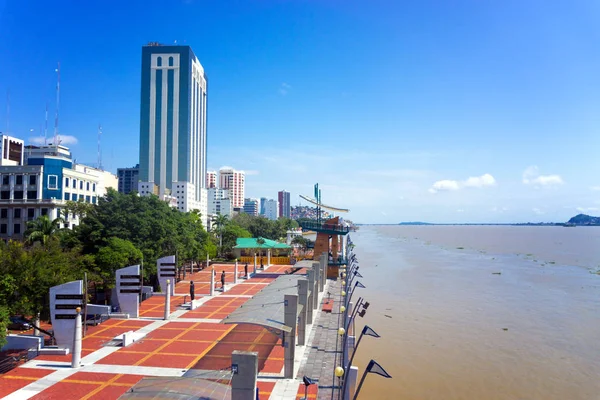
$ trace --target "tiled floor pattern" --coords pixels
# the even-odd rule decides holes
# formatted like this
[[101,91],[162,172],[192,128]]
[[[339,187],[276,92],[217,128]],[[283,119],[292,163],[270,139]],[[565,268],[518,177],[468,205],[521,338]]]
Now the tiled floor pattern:
[[[13,398],[56,399],[116,399],[146,375],[138,371],[152,371],[180,376],[189,369],[216,370],[229,368],[232,350],[245,350],[259,352],[259,373],[278,374],[282,372],[284,352],[280,339],[262,327],[247,325],[231,325],[209,322],[191,322],[199,319],[220,320],[227,316],[281,274],[289,270],[291,266],[272,266],[249,279],[240,278],[237,285],[233,285],[233,265],[216,265],[217,276],[215,280],[220,289],[220,271],[226,270],[226,281],[229,286],[225,293],[215,292],[215,296],[194,310],[183,312],[180,316],[166,322],[160,321],[164,314],[164,296],[157,295],[143,302],[140,307],[140,318],[125,320],[112,319],[94,327],[88,327],[86,336],[82,342],[82,358],[91,354],[95,357],[93,365],[85,365],[79,372],[66,367],[70,364],[71,356],[40,356],[32,361],[49,361],[42,367],[21,367],[0,376],[0,397],[13,394]],[[197,299],[209,293],[210,269],[189,275],[175,286],[176,295],[171,297],[170,312],[178,310],[189,293],[189,280],[195,280]],[[151,330],[144,338],[125,348],[105,346],[116,336],[128,331],[136,331],[144,327]],[[20,389],[29,390],[27,386],[38,381],[43,382],[60,373],[66,375],[36,394],[32,391],[13,393]],[[276,382],[259,380],[258,385],[261,399],[270,397]],[[118,368],[128,373],[111,373]],[[239,265],[239,274],[243,276],[243,265]],[[93,368],[104,372],[89,372]],[[153,323],[159,325],[147,327]],[[250,264],[249,273],[253,270]]]

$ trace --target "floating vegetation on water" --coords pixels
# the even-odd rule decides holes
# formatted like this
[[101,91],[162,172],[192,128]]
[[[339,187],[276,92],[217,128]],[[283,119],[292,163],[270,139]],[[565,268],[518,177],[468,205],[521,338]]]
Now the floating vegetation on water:
[[458,247],[455,249],[462,250],[465,248],[463,247]]
[[534,255],[530,253],[529,253],[525,255],[528,257],[532,257]]
[[551,261],[549,262],[548,263],[553,265],[557,263],[555,261]]
[[500,275],[503,273],[501,272],[492,272],[493,275]]

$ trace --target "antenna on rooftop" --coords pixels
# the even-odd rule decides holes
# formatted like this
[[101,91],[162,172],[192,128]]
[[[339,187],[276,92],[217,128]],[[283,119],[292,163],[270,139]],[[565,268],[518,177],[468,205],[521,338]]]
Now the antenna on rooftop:
[[98,156],[97,165],[98,169],[103,170],[102,162],[101,157],[101,142],[102,128],[101,124],[99,124],[98,129],[98,143],[97,158]]
[[47,145],[47,140],[48,122],[48,102],[46,102],[45,113],[45,118],[44,137],[44,145]]
[[58,134],[59,135],[58,129],[59,115],[60,93],[60,62],[58,62],[57,69],[54,71],[57,72],[56,98],[56,111],[55,118],[54,135],[53,142],[54,146],[58,146],[59,142]]
[[7,124],[6,130],[6,134],[9,135],[10,133],[10,91],[11,90],[7,89],[7,95],[6,93],[7,99],[6,118],[6,126]]

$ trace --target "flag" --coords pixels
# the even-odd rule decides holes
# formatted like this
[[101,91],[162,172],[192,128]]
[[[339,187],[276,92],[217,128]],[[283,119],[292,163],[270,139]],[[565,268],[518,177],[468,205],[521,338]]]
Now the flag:
[[358,278],[363,278],[363,277],[356,269],[354,272],[354,275],[360,277]]
[[367,288],[359,281],[357,281],[355,285],[355,287],[363,288]]
[[392,378],[376,361],[372,360],[371,360],[367,368],[367,372],[375,373],[380,375],[386,378]]
[[373,329],[366,325],[365,325],[362,332],[363,335],[367,335],[372,336],[378,338],[380,337]]

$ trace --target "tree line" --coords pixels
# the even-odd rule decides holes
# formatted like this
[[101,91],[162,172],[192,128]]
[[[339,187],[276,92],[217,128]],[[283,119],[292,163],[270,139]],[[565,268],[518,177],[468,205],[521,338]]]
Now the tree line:
[[33,316],[40,312],[43,318],[49,318],[49,288],[69,281],[82,279],[85,272],[89,281],[98,283],[108,290],[115,286],[115,270],[130,265],[139,264],[143,265],[145,284],[154,284],[156,275],[156,260],[161,257],[176,254],[179,264],[204,261],[208,255],[212,259],[232,259],[236,239],[242,237],[262,237],[275,240],[285,239],[287,230],[299,226],[295,221],[283,218],[276,221],[241,213],[230,219],[220,214],[213,221],[213,227],[209,233],[202,224],[202,215],[197,211],[184,213],[172,207],[155,196],[139,196],[135,193],[125,194],[109,189],[106,195],[100,198],[97,205],[68,201],[63,211],[65,216],[76,215],[80,217],[80,224],[72,229],[61,229],[63,217],[51,220],[45,215],[29,223],[23,241],[10,240],[6,243],[0,243],[0,342],[4,337],[8,315],[20,315]]

